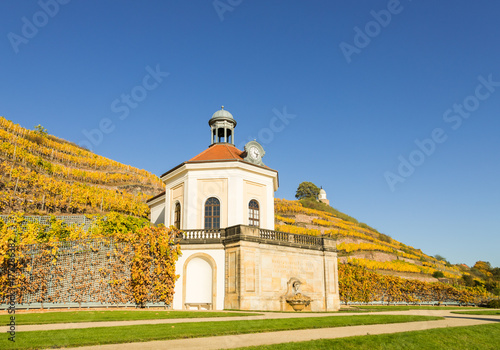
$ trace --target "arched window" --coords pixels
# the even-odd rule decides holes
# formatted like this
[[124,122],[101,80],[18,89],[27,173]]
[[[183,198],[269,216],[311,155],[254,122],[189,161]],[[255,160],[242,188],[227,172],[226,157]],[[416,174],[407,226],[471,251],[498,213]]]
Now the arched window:
[[220,229],[220,203],[218,199],[214,197],[210,197],[205,203],[205,229]]
[[255,200],[251,200],[248,207],[249,209],[249,225],[259,227],[260,218],[259,207],[259,203]]
[[178,201],[175,205],[174,216],[174,224],[175,228],[180,229],[181,225],[181,206],[179,202]]

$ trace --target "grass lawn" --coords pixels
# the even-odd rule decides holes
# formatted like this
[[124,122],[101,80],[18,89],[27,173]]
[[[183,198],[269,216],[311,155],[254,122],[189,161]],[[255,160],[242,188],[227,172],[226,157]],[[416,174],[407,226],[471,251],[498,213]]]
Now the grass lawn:
[[317,350],[321,349],[364,350],[375,350],[379,349],[390,350],[405,349],[414,350],[462,350],[495,350],[499,349],[500,334],[500,323],[484,325],[435,329],[420,331],[398,333],[381,335],[361,336],[336,339],[326,339],[304,342],[289,343],[265,346],[239,348],[242,349],[267,349],[271,350],[294,349],[300,349]]
[[[486,308],[470,307],[459,307],[451,306],[447,307],[443,306],[428,306],[408,305],[410,306],[402,305],[385,305],[377,306],[379,305],[367,306],[352,306],[346,309],[344,305],[341,305],[341,309],[338,311],[319,312],[305,311],[301,311],[301,313],[355,313],[372,312],[395,311],[420,310],[487,310]],[[254,310],[255,312],[278,313],[295,313],[295,311],[276,311]],[[235,311],[244,312],[244,310],[234,309],[229,309],[229,311]]]
[[462,314],[481,315],[500,315],[500,310],[496,309],[498,310],[485,310],[467,311],[453,311],[452,313],[458,314]]
[[262,320],[205,322],[187,323],[146,325],[59,330],[22,332],[17,333],[15,342],[8,341],[8,335],[4,334],[0,340],[0,349],[17,349],[50,348],[123,343],[212,336],[302,329],[334,327],[361,325],[396,323],[437,320],[442,318],[434,317],[407,315],[357,315],[353,316],[344,316],[301,318]]
[[[395,311],[418,310],[479,310],[484,310],[484,308],[472,307],[445,306],[428,306],[408,305],[410,306],[402,305],[396,305],[392,306],[386,305],[377,306],[375,305],[371,306],[367,305],[368,306],[353,306],[353,308],[356,308],[365,312],[388,311]],[[347,312],[351,309],[343,309],[342,312]]]
[[[111,321],[166,319],[191,318],[229,317],[259,315],[258,313],[230,312],[215,312],[193,311],[159,311],[161,310],[141,311],[112,310],[108,311],[76,311],[68,312],[64,311],[60,312],[30,313],[16,313],[16,325],[68,323]],[[9,324],[10,314],[0,315],[0,324]]]

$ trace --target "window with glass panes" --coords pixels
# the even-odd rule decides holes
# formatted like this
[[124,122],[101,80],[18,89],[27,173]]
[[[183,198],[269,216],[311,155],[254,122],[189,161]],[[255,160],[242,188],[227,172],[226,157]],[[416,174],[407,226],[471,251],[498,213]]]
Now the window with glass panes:
[[179,202],[177,202],[175,206],[174,217],[174,224],[175,228],[180,229],[181,221],[181,206]]
[[214,197],[210,197],[205,203],[205,229],[220,229],[220,203],[218,199]]
[[260,217],[259,209],[259,205],[257,201],[255,200],[251,200],[248,207],[249,209],[249,225],[251,226],[255,226],[259,227]]

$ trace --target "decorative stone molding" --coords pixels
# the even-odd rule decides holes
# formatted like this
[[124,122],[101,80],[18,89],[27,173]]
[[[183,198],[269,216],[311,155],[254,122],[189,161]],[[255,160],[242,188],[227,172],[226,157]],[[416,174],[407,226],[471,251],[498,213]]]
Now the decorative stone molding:
[[326,236],[314,236],[295,234],[271,230],[261,229],[257,227],[244,225],[236,225],[224,229],[212,230],[196,229],[198,230],[184,230],[181,244],[196,244],[219,243],[225,244],[241,240],[246,241],[257,242],[283,246],[298,247],[308,249],[336,252],[336,240]]

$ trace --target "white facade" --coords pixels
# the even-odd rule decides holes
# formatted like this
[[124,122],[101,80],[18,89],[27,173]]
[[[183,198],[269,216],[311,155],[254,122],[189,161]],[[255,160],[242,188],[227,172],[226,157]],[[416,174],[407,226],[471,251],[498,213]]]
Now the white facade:
[[150,207],[151,217],[151,222],[156,225],[163,224],[165,224],[165,200],[164,196],[160,196],[159,198],[154,199],[148,203],[149,207]]
[[[274,231],[274,193],[278,188],[277,173],[273,170],[267,169],[242,162],[202,162],[185,164],[161,178],[166,184],[165,196],[158,199],[164,201],[164,217],[163,222],[167,226],[174,225],[175,218],[174,214],[176,202],[181,205],[181,229],[204,229],[204,206],[207,199],[214,196],[220,201],[221,215],[220,227],[226,227],[240,224],[249,225],[248,206],[251,199],[255,200],[259,203],[261,220],[259,227]],[[152,206],[152,222],[162,222],[159,217],[162,211],[155,201],[156,206]],[[153,221],[153,208],[156,221]]]
[[[274,193],[278,188],[278,172],[263,165],[261,158],[265,153],[259,144],[254,141],[258,146],[250,158],[246,157],[246,153],[234,148],[234,129],[236,122],[230,113],[222,109],[214,114],[210,120],[211,144],[209,148],[190,160],[174,168],[160,177],[165,184],[165,193],[155,197],[148,201],[151,211],[151,223],[169,226],[176,226],[185,232],[185,238],[190,234],[188,230],[214,229],[205,225],[206,202],[210,198],[217,198],[220,212],[216,220],[220,220],[215,228],[225,228],[238,225],[253,225],[263,229],[274,230]],[[176,274],[180,276],[176,283],[173,305],[174,309],[204,308],[222,310],[224,306],[225,286],[225,249],[219,238],[219,243],[199,243],[181,244],[182,255],[176,263]],[[259,209],[254,209],[256,200]],[[256,212],[259,218],[255,222]]]
[[[175,285],[173,305],[173,309],[179,310],[186,309],[195,309],[199,307],[206,309],[224,310],[225,260],[225,252],[224,247],[220,244],[214,244],[212,245],[198,245],[198,247],[188,246],[181,246],[182,254],[176,264],[176,273],[180,276]],[[211,307],[207,307],[208,303]]]

